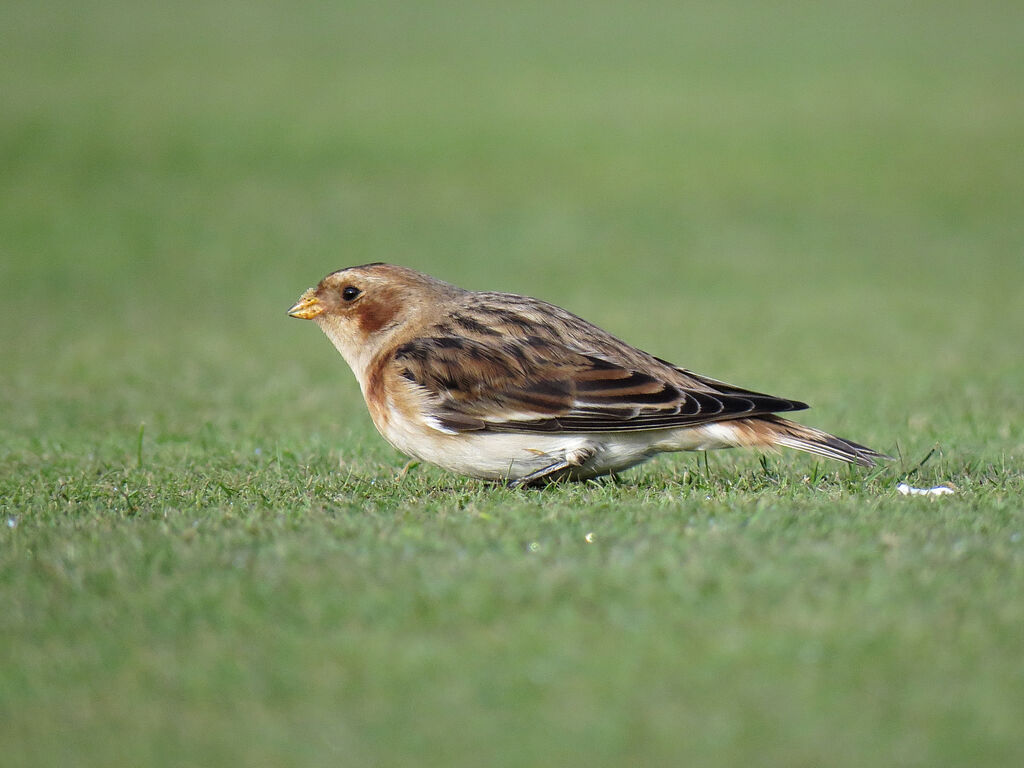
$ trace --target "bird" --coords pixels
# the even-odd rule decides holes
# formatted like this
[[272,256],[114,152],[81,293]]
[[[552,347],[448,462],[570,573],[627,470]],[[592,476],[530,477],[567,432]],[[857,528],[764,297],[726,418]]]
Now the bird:
[[519,487],[614,475],[664,452],[697,451],[732,447],[789,448],[869,468],[890,457],[876,450],[776,415],[808,408],[805,403],[737,387],[693,372],[642,351],[568,311],[546,301],[510,293],[469,291],[410,268],[378,262],[335,270],[305,292],[288,311],[290,317],[315,321],[354,372],[374,425],[387,442],[406,455],[459,474]]

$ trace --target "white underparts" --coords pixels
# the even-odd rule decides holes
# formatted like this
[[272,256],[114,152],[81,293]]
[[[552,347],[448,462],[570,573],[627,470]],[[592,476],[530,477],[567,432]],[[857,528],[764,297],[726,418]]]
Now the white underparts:
[[438,465],[454,472],[492,480],[515,480],[564,462],[575,468],[566,471],[576,478],[592,477],[623,470],[641,463],[662,452],[717,449],[738,445],[736,429],[727,424],[706,424],[695,427],[613,433],[560,434],[485,431],[456,433],[431,420],[427,428],[394,418],[385,429],[384,437],[399,450],[415,458]]

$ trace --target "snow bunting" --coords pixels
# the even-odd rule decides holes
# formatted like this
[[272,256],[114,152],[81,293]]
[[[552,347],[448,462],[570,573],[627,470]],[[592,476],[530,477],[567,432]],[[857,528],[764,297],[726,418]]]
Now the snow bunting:
[[338,270],[304,293],[287,314],[316,322],[348,363],[358,380],[374,424],[385,439],[402,453],[455,472],[519,486],[562,478],[581,479],[619,472],[663,452],[747,446],[768,448],[782,446],[869,467],[885,454],[773,414],[808,408],[805,403],[746,390],[690,372],[633,347],[570,312],[540,300],[507,293],[468,291],[405,267],[375,263]]

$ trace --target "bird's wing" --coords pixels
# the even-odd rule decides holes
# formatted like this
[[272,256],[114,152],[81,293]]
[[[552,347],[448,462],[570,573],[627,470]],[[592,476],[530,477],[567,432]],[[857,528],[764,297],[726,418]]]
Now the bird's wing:
[[807,408],[803,403],[744,390],[700,377],[655,361],[649,370],[575,350],[556,340],[537,337],[472,339],[454,336],[416,338],[396,348],[390,362],[393,372],[424,397],[430,423],[440,430],[453,433],[482,430],[499,431],[541,431],[555,433],[615,432],[670,428]]

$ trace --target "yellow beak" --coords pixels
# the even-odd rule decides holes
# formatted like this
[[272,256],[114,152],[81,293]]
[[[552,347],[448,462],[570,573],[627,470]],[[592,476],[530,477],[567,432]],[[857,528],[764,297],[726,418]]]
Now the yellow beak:
[[322,313],[325,309],[317,297],[312,293],[313,288],[305,292],[296,304],[291,307],[288,311],[289,316],[300,319],[313,319]]

